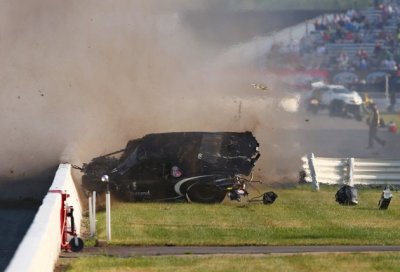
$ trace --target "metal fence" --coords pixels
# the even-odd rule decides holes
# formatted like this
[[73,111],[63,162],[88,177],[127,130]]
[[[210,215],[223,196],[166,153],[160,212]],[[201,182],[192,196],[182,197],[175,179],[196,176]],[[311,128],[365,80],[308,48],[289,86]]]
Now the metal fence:
[[377,159],[351,158],[337,158],[315,157],[313,153],[309,154],[309,155],[302,157],[303,165],[303,169],[306,173],[305,181],[313,183],[315,189],[319,191],[319,184],[346,184],[351,186],[356,185],[400,185],[400,161],[393,160]]

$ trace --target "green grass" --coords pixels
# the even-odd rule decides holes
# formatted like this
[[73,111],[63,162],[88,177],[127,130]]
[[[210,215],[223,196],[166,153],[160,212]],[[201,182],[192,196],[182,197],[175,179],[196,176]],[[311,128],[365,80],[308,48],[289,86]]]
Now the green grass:
[[170,257],[165,256],[153,257],[119,258],[109,257],[90,257],[82,258],[63,264],[63,271],[158,271],[169,272],[222,271],[230,272],[239,271],[275,271],[317,272],[358,271],[366,272],[377,271],[399,271],[400,263],[400,253],[359,253],[345,254],[332,253],[328,254],[309,254],[287,255],[269,255],[247,256],[192,256]]
[[[398,205],[399,192],[395,192],[392,202],[388,210],[378,210],[377,204],[382,189],[359,189],[359,206],[341,206],[335,202],[334,197],[337,187],[333,186],[321,186],[320,192],[314,192],[307,186],[291,189],[273,189],[279,195],[275,203],[268,206],[258,203],[247,204],[234,202],[212,205],[206,205],[183,203],[126,203],[112,202],[112,240],[109,245],[272,245],[396,245],[400,244],[400,233],[398,229],[400,219]],[[400,252],[386,252],[384,253],[335,253],[279,255],[247,255],[197,256],[193,255],[119,258],[101,256],[72,259],[67,258],[59,260],[55,271],[230,271],[338,271],[398,271],[400,264]],[[98,215],[98,239],[105,240],[105,214],[101,211]]]
[[[398,193],[394,192],[394,198],[388,210],[378,210],[377,205],[382,189],[359,189],[359,206],[341,206],[335,202],[334,197],[337,187],[323,186],[319,192],[313,192],[309,186],[300,188],[292,189],[273,189],[279,195],[275,203],[267,206],[260,203],[253,203],[249,204],[233,202],[228,202],[221,204],[207,205],[188,203],[124,203],[112,202],[112,241],[108,244],[115,245],[333,245],[337,244],[350,245],[391,245],[400,244],[400,233],[397,228],[400,224],[400,211],[396,207]],[[101,211],[98,215],[97,232],[97,239],[105,241],[105,213]]]

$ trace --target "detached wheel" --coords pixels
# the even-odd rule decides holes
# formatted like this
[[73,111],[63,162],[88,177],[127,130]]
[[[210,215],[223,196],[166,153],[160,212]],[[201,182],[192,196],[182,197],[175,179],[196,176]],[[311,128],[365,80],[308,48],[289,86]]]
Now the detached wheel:
[[82,239],[78,237],[74,237],[69,241],[69,245],[71,249],[71,251],[76,252],[78,252],[82,250],[84,246],[84,243]]
[[189,187],[186,193],[186,197],[189,202],[206,203],[219,203],[223,201],[225,197],[227,192],[221,189],[214,185],[207,184],[203,184],[195,183]]

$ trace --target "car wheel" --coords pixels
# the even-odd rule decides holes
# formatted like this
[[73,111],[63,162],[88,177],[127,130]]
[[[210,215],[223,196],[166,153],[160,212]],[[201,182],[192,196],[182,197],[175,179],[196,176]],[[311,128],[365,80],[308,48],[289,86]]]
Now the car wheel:
[[78,237],[74,237],[69,241],[69,245],[72,252],[78,252],[82,250],[84,246],[84,243],[82,239]]
[[219,203],[223,201],[225,197],[227,192],[226,191],[221,189],[214,185],[210,184],[205,184],[195,183],[188,188],[186,192],[186,197],[189,202],[208,203]]

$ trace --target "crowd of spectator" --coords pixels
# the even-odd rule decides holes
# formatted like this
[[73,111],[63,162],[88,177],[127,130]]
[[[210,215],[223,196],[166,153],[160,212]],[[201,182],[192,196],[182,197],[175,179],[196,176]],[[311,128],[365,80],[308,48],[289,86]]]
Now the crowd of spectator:
[[[400,5],[395,1],[381,1],[375,0],[369,8],[369,11],[373,10],[373,16],[368,16],[367,10],[359,10],[351,9],[344,13],[326,16],[317,20],[313,24],[314,30],[300,40],[291,40],[287,45],[277,43],[272,46],[268,58],[268,63],[274,65],[286,66],[290,65],[292,68],[313,69],[338,70],[368,70],[372,68],[377,68],[391,72],[400,71]],[[343,44],[343,50],[335,51],[330,52],[328,46],[334,44],[339,49]],[[351,44],[353,48],[357,46],[357,53],[345,51],[346,46]],[[365,48],[367,44],[369,45],[374,44],[373,50]]]

